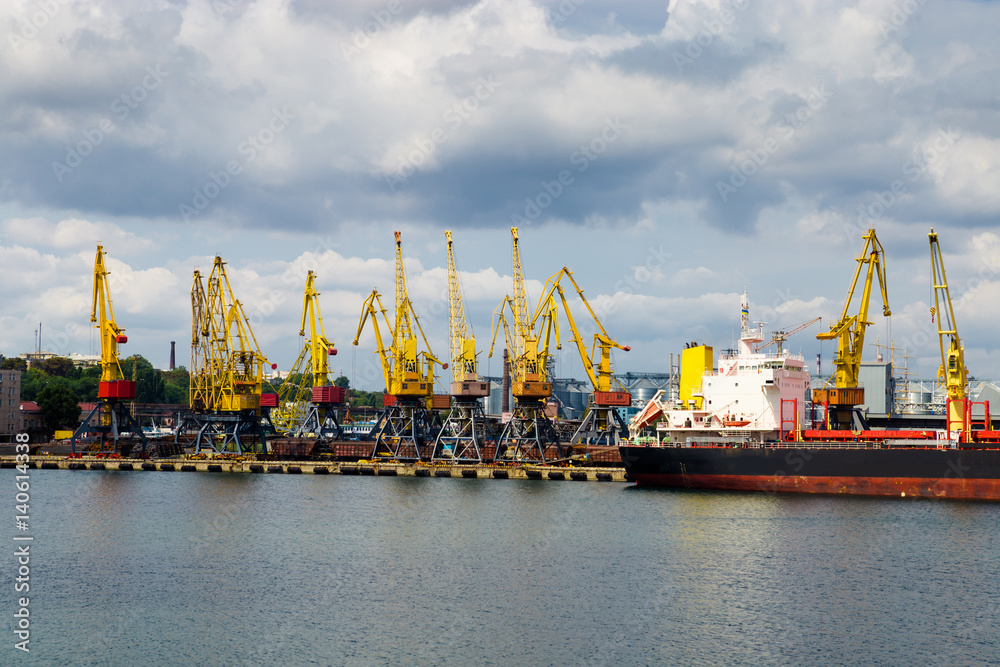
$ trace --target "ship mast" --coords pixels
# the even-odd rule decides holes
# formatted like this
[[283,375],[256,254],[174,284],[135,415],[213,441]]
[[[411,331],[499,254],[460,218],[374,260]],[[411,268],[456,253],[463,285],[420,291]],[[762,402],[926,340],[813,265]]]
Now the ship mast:
[[741,335],[739,343],[739,355],[753,354],[757,343],[763,342],[763,328],[762,324],[758,329],[752,329],[750,325],[748,296],[746,291],[744,291],[741,298]]

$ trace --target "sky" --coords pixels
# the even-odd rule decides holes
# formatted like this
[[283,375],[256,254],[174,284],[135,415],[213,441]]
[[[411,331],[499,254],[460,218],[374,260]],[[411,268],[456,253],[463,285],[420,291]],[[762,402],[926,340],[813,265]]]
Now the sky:
[[[122,353],[138,353],[164,368],[175,340],[179,364],[189,365],[192,270],[207,274],[218,254],[268,361],[286,370],[302,348],[298,333],[306,271],[314,270],[327,334],[339,349],[332,366],[362,389],[381,389],[370,328],[353,347],[363,301],[375,288],[392,303],[396,229],[401,232],[409,295],[436,356],[448,357],[447,277],[444,230],[450,230],[483,374],[499,375],[499,349],[487,359],[494,310],[512,286],[511,227],[517,225],[529,299],[538,300],[546,279],[568,265],[610,335],[632,350],[614,354],[616,372],[662,372],[690,341],[729,349],[738,335],[740,294],[748,291],[752,318],[770,333],[823,317],[785,344],[828,374],[835,347],[814,337],[839,318],[869,227],[884,245],[890,318],[883,318],[880,294],[873,295],[864,358],[875,360],[875,342],[892,340],[913,377],[932,378],[940,365],[927,233],[937,231],[970,374],[1000,380],[996,325],[1000,302],[1000,45],[1000,2],[902,0],[848,2],[473,0],[5,0],[0,21],[0,355],[33,351],[40,322],[45,351],[94,354],[99,344],[89,320],[96,245],[105,247],[116,318],[130,338]],[[564,325],[556,376],[585,377]],[[594,332],[579,301],[570,306],[586,337]]]

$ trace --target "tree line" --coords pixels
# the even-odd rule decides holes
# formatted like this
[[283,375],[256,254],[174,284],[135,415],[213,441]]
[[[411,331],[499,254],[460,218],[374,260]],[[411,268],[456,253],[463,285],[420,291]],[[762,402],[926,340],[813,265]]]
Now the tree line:
[[[0,368],[22,370],[21,385],[21,401],[36,401],[44,388],[57,386],[66,388],[75,396],[78,402],[88,403],[96,402],[101,371],[99,365],[75,366],[70,359],[63,357],[54,357],[35,362],[28,368],[24,359],[19,358],[3,359]],[[161,403],[182,404],[188,402],[189,373],[182,365],[171,372],[155,369],[150,362],[140,355],[134,355],[120,361],[120,365],[125,379],[136,379],[136,401],[140,403]]]
[[[67,357],[54,357],[34,362],[29,369],[26,360],[19,358],[2,358],[0,369],[21,370],[21,401],[37,402],[42,412],[42,420],[51,431],[60,428],[74,428],[80,424],[81,411],[78,403],[96,403],[101,372],[99,365],[77,366]],[[156,370],[149,361],[140,355],[134,355],[119,362],[125,379],[136,379],[136,403],[188,404],[190,374],[183,365],[171,371]],[[349,379],[341,374],[333,384],[347,389],[347,403],[352,406],[382,407],[384,392],[372,392],[350,389]],[[284,382],[301,382],[301,376],[291,376],[281,381],[265,383],[264,392],[278,391]]]

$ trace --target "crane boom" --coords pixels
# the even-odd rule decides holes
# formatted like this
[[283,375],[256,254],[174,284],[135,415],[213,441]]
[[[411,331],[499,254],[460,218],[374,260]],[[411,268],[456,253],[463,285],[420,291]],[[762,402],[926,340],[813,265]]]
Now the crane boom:
[[[278,431],[297,434],[311,430],[323,434],[340,431],[333,404],[343,403],[343,390],[330,388],[328,355],[336,355],[336,349],[326,336],[318,298],[320,294],[315,284],[315,275],[311,270],[307,273],[299,335],[305,338],[308,321],[310,335],[305,339],[298,356],[277,392],[278,396],[277,407],[270,412],[271,421]],[[332,429],[324,430],[326,419],[331,419]],[[324,416],[319,413],[320,405],[324,411]]]
[[771,333],[772,339],[768,343],[759,345],[754,348],[754,352],[759,352],[773,344],[777,344],[777,353],[780,354],[783,352],[783,344],[791,336],[801,331],[822,319],[821,317],[817,317],[786,331],[775,331]]
[[318,387],[330,384],[329,373],[328,356],[337,354],[336,349],[326,336],[318,298],[320,294],[315,285],[315,275],[312,271],[308,271],[304,295],[304,303],[299,335],[304,337],[307,320],[310,327],[310,335],[306,344],[310,348],[312,375],[312,387]]
[[192,291],[192,324],[193,330],[191,384],[191,405],[194,409],[226,412],[259,411],[263,380],[263,369],[268,360],[261,352],[240,301],[235,299],[222,258],[216,255],[205,289],[199,272],[195,270]]
[[[448,365],[439,361],[432,353],[419,321],[413,311],[412,304],[408,298],[401,246],[401,232],[395,231],[396,247],[396,311],[394,315],[394,322],[390,325],[385,309],[382,305],[377,290],[373,290],[363,306],[354,345],[358,345],[366,321],[371,318],[375,331],[377,347],[376,353],[380,356],[387,392],[393,396],[407,398],[429,398],[433,395],[434,373],[434,364],[439,364],[446,369]],[[392,343],[386,349],[377,320],[377,313],[381,313]],[[414,322],[423,342],[425,351],[418,354],[417,341],[413,331]],[[421,368],[421,356],[426,366],[426,371]]]
[[[872,228],[863,236],[866,242],[861,255],[857,259],[858,264],[840,317],[829,331],[816,334],[819,340],[838,340],[837,356],[834,360],[835,372],[833,378],[834,386],[838,389],[848,389],[859,388],[859,396],[863,390],[858,387],[858,376],[860,369],[866,327],[872,324],[868,320],[869,306],[875,277],[878,281],[883,301],[883,315],[887,317],[891,316],[886,289],[886,279],[884,267],[884,250]],[[866,266],[866,275],[861,297],[860,307],[856,316],[849,313],[859,277]]]
[[451,231],[445,231],[447,246],[447,260],[449,303],[449,339],[451,351],[452,380],[451,391],[452,396],[463,396],[476,397],[488,395],[489,387],[487,383],[482,383],[478,373],[475,338],[467,319],[465,304],[462,296],[460,281],[454,254]]
[[[611,391],[612,377],[610,352],[613,347],[629,352],[630,347],[621,344],[610,337],[591,306],[585,297],[583,289],[579,286],[568,267],[564,268],[547,280],[541,301],[532,321],[532,327],[537,318],[544,313],[541,307],[554,293],[558,293],[571,331],[572,338],[577,347],[585,371],[595,391],[605,393]],[[569,279],[598,329],[589,353],[570,309],[561,281],[564,276]],[[598,360],[595,368],[594,358]],[[600,357],[596,356],[600,349]]]
[[118,345],[128,342],[123,329],[115,321],[112,301],[107,279],[109,272],[105,267],[103,246],[98,245],[95,261],[91,321],[100,332],[101,366],[101,382],[113,382],[123,380],[124,376],[120,366]]
[[[621,344],[610,337],[568,267],[564,266],[559,272],[548,279],[539,306],[533,318],[544,316],[546,305],[552,313],[551,318],[558,321],[554,305],[554,294],[558,293],[571,333],[572,339],[576,345],[585,371],[594,391],[580,425],[571,438],[571,443],[585,445],[589,444],[613,446],[617,444],[620,432],[624,432],[627,427],[622,417],[614,408],[630,406],[631,394],[623,389],[612,392],[612,373],[611,352],[613,348],[629,351],[630,347]],[[578,328],[561,282],[564,277],[570,281],[587,310],[597,329],[589,353]]]
[[[516,398],[545,399],[551,395],[552,386],[548,378],[547,364],[552,331],[555,327],[558,348],[558,322],[554,302],[550,294],[539,301],[534,317],[530,317],[527,305],[527,297],[519,250],[518,227],[511,227],[513,246],[513,297],[507,295],[494,312],[494,328],[489,356],[492,357],[498,330],[502,323],[513,377],[512,393]],[[511,324],[505,315],[506,310],[510,311]]]
[[387,311],[381,303],[380,296],[377,290],[373,290],[364,303],[353,345],[357,346],[365,325],[370,316],[376,340],[376,348],[375,353],[379,355],[386,391],[390,389],[392,371],[391,350],[385,347],[378,321],[378,314],[381,313],[384,321],[384,325],[391,335],[392,329],[387,317]]
[[931,309],[932,317],[937,314],[939,345],[942,363],[937,376],[944,378],[947,394],[947,422],[949,432],[961,431],[963,440],[970,441],[971,437],[968,412],[966,408],[967,384],[967,371],[964,360],[964,348],[957,332],[953,308],[937,234],[931,228],[929,235],[931,258],[931,275],[934,294],[934,305]]
[[474,337],[467,322],[465,307],[461,292],[456,261],[455,261],[451,231],[446,231],[449,304],[450,343],[453,381],[459,383],[468,380],[477,380]]

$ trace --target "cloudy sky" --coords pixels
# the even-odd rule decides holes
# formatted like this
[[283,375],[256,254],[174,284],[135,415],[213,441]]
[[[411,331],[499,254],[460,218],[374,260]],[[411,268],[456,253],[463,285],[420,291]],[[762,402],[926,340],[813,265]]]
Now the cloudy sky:
[[[998,3],[903,0],[843,2],[524,0],[5,0],[0,20],[0,353],[10,356],[31,350],[40,321],[46,351],[91,353],[98,343],[88,323],[95,245],[106,248],[118,319],[131,337],[126,349],[165,367],[171,339],[177,341],[179,363],[189,363],[191,273],[221,255],[268,359],[285,369],[296,358],[304,272],[316,271],[327,332],[341,350],[333,365],[363,388],[376,388],[370,332],[351,348],[363,299],[375,287],[392,300],[395,229],[401,230],[411,298],[438,357],[448,356],[444,229],[452,230],[470,316],[481,347],[488,347],[492,311],[511,286],[511,225],[519,226],[529,297],[537,299],[546,278],[568,264],[613,336],[633,349],[615,356],[617,371],[663,371],[688,340],[729,348],[738,329],[739,295],[745,288],[766,331],[791,328],[820,315],[827,328],[841,311],[867,228],[874,225],[886,250],[891,322],[875,303],[867,341],[892,339],[911,354],[910,371],[929,378],[939,365],[935,324],[931,322],[928,230],[938,231],[971,374],[1000,379],[996,326],[1000,303],[1000,63]],[[826,372],[835,348],[817,341],[818,324],[788,341],[811,361],[822,351]],[[583,376],[580,363],[568,349],[558,355],[558,376]],[[500,365],[483,354],[483,371],[498,375]]]

